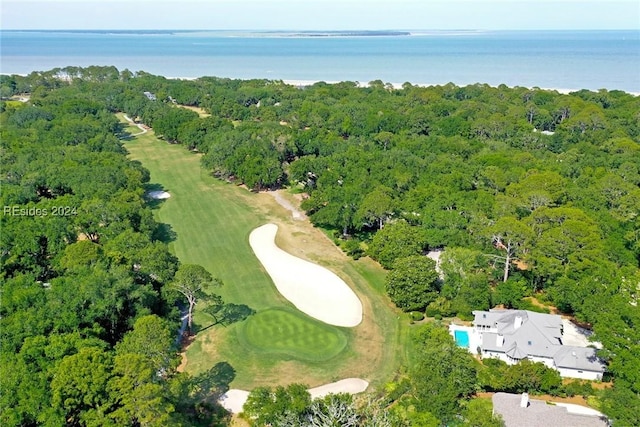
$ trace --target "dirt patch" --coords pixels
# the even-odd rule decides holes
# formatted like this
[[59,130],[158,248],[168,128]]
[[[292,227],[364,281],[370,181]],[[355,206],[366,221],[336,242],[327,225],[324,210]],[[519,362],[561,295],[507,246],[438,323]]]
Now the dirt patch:
[[209,117],[212,115],[208,113],[202,108],[194,106],[190,106],[178,104],[174,104],[177,106],[181,108],[182,108],[196,112],[199,116],[200,118],[204,118]]
[[525,300],[527,300],[533,305],[537,307],[548,309],[550,312],[550,314],[554,314],[561,315],[562,313],[555,307],[551,305],[546,305],[541,302],[535,297],[526,297]]
[[519,270],[524,271],[529,269],[529,265],[524,262],[524,261],[516,259],[517,260],[513,260],[513,263]]
[[180,353],[181,361],[176,370],[179,372],[184,372],[188,362],[186,352],[189,346],[196,338],[196,336],[188,336],[185,334],[181,341],[181,348]]
[[250,427],[250,424],[245,420],[240,417],[236,414],[233,414],[233,415],[230,422],[230,426],[233,427]]
[[[530,394],[530,399],[544,401],[562,403],[569,403],[578,405],[591,408],[590,407],[587,402],[588,401],[581,396],[565,397],[554,396],[543,394],[545,395],[536,395]],[[495,393],[493,392],[481,392],[476,394],[476,396],[482,398],[487,398],[491,399]]]

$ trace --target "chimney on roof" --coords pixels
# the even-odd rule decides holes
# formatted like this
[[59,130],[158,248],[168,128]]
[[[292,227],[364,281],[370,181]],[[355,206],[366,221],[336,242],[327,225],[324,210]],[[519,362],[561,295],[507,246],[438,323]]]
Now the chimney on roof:
[[498,347],[502,347],[504,343],[504,336],[499,334],[496,337],[496,346]]
[[514,329],[517,329],[522,326],[523,321],[522,317],[518,315],[519,316],[515,316],[514,323]]
[[523,408],[527,408],[529,404],[529,396],[527,392],[523,392],[525,393],[522,393],[521,398],[520,407]]

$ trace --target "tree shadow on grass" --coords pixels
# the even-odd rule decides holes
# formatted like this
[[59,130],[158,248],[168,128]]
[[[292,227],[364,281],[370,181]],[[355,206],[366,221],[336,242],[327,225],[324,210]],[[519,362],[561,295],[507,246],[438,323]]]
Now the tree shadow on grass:
[[230,383],[235,379],[236,373],[235,369],[227,362],[219,362],[211,368],[193,377],[192,381],[195,386],[196,392],[201,401],[212,399],[216,400],[229,390]]
[[129,141],[134,139],[133,134],[127,130],[126,129],[128,125],[123,123],[118,123],[115,134],[118,139],[122,141]]
[[153,241],[160,241],[166,244],[175,241],[177,237],[177,233],[173,230],[171,225],[166,223],[158,223],[152,234]]
[[147,205],[152,209],[158,209],[167,199],[159,199],[151,197],[150,194],[153,192],[160,192],[167,191],[162,184],[154,183],[144,184],[145,194],[145,200]]
[[226,326],[244,320],[257,312],[245,304],[225,303],[217,295],[214,299],[214,303],[205,308],[203,311],[214,319],[214,323],[197,330],[201,332],[219,324]]

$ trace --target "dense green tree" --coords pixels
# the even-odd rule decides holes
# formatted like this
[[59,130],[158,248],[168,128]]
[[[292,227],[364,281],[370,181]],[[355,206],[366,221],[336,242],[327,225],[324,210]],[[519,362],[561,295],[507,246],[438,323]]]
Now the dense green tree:
[[456,414],[460,411],[462,402],[475,391],[477,363],[469,353],[455,344],[446,329],[434,323],[430,323],[423,326],[417,331],[413,339],[416,346],[417,356],[416,362],[410,371],[410,380],[412,387],[412,395],[415,399],[415,407],[421,411],[429,412],[437,417],[444,423],[455,418]]
[[280,386],[274,388],[266,387],[258,387],[251,391],[243,408],[244,413],[254,421],[255,425],[261,426],[276,423],[283,418],[291,418],[298,421],[305,415],[311,403],[311,398],[305,386],[300,384],[292,384],[286,387]]
[[500,253],[500,255],[490,255],[495,259],[499,260],[503,265],[503,282],[507,282],[514,261],[527,254],[532,236],[530,228],[525,224],[513,217],[502,217],[493,225],[488,230],[491,234],[491,240],[493,245]]
[[[363,246],[388,269],[396,258],[423,254],[427,246],[447,248],[443,257],[443,288],[438,305],[465,317],[475,308],[488,309],[490,285],[507,305],[519,306],[522,292],[538,291],[555,306],[593,324],[614,378],[614,389],[602,394],[603,409],[620,425],[637,425],[633,403],[639,394],[635,340],[638,262],[640,251],[638,227],[640,168],[639,98],[620,91],[580,91],[566,95],[546,90],[483,85],[418,87],[407,84],[397,90],[375,80],[370,88],[359,88],[355,82],[311,85],[303,90],[272,80],[245,81],[208,77],[185,82],[111,67],[67,67],[21,76],[1,76],[0,93],[30,93],[30,100],[18,106],[0,102],[1,205],[46,209],[61,205],[75,207],[74,215],[28,217],[3,214],[0,218],[1,358],[16,369],[3,371],[2,422],[8,424],[64,423],[64,413],[51,405],[52,368],[80,349],[47,342],[76,332],[100,341],[89,345],[111,351],[143,315],[172,313],[175,293],[167,292],[178,264],[165,248],[143,196],[150,175],[137,163],[128,161],[118,136],[122,128],[114,114],[120,110],[172,141],[203,152],[203,166],[218,177],[245,183],[253,191],[301,181],[308,196],[303,206],[314,223],[348,236],[354,244]],[[139,390],[155,406],[159,421],[189,425],[201,408],[188,378],[170,374]],[[441,409],[427,409],[406,398],[393,406],[405,424],[428,425],[441,422]],[[145,424],[134,413],[136,404],[114,403],[102,422]],[[174,103],[202,107],[213,116],[204,119]],[[193,399],[176,399],[182,384]],[[449,263],[446,253],[463,248]],[[493,270],[493,259],[477,253],[501,256]],[[457,421],[464,423],[464,408],[459,407]],[[41,356],[48,345],[56,357]],[[157,94],[156,101],[145,97],[145,90]],[[166,384],[176,389],[166,396]]]
[[527,285],[521,280],[512,278],[505,282],[499,283],[493,290],[491,297],[492,305],[504,305],[504,307],[509,309],[518,308],[521,301],[527,294]]
[[169,323],[156,315],[147,315],[136,320],[132,330],[128,332],[116,346],[116,354],[120,355],[125,354],[135,354],[142,355],[150,365],[155,372],[159,372],[166,375],[169,370],[175,368],[176,354],[172,347],[175,340],[174,333],[171,329]]
[[420,254],[424,252],[428,247],[424,233],[420,228],[410,226],[406,221],[398,221],[388,225],[378,232],[374,237],[368,248],[367,253],[384,267],[388,269],[393,268],[396,259]]
[[393,190],[387,187],[378,187],[366,196],[364,197],[356,214],[356,218],[364,224],[382,229],[387,221],[393,216],[395,210],[392,196]]
[[431,259],[424,256],[416,255],[396,259],[393,270],[386,276],[386,290],[392,301],[399,307],[405,311],[416,311],[424,310],[428,304],[437,298],[439,287],[439,279],[438,274],[435,269],[436,263]]
[[89,347],[81,349],[78,353],[64,358],[58,366],[51,382],[52,397],[51,401],[54,408],[62,412],[67,423],[71,425],[87,425],[108,424],[105,419],[104,414],[109,411],[111,404],[107,391],[107,384],[111,377],[112,363],[110,355],[104,352],[102,348]]
[[117,404],[117,408],[109,414],[116,425],[162,426],[167,425],[175,408],[165,396],[162,384],[160,383],[158,374],[143,355],[139,354],[126,353],[115,357],[114,362],[113,376],[109,381],[107,387],[111,400]]
[[613,421],[614,426],[638,425],[640,422],[640,404],[638,403],[640,399],[640,395],[629,388],[617,386],[603,391],[602,407],[602,411],[610,417]]
[[351,395],[342,393],[344,394],[331,394],[321,399],[317,399],[309,406],[309,413],[304,417],[308,420],[305,424],[311,427],[329,426],[352,427],[358,427],[360,417],[353,403],[353,399]]
[[499,414],[493,415],[493,406],[491,401],[486,399],[477,399],[472,399],[466,404],[462,413],[462,417],[464,418],[463,427],[504,427],[505,424]]
[[207,297],[206,289],[211,286],[221,284],[215,280],[205,268],[199,265],[189,264],[182,264],[175,274],[174,281],[170,283],[170,288],[179,293],[187,300],[187,320],[188,330],[190,334],[192,333],[193,311],[198,301]]

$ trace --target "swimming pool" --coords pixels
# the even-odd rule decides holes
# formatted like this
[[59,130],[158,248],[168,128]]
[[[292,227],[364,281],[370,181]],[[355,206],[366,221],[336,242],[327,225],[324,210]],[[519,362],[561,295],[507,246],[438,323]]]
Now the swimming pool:
[[455,330],[454,333],[455,340],[458,346],[466,348],[470,347],[469,346],[469,338],[468,333],[467,331]]

